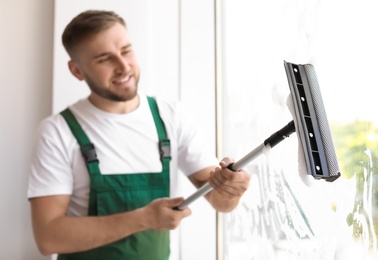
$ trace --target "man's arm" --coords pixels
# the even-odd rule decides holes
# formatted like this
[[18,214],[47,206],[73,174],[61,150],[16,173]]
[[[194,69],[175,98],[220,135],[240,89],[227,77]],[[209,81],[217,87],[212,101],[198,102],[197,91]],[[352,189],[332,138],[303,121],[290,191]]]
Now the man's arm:
[[30,199],[32,214],[32,220],[35,239],[40,252],[44,255],[48,255],[56,253],[68,253],[84,251],[108,244],[138,232],[150,229],[175,229],[179,224],[181,219],[191,214],[190,208],[183,211],[172,210],[172,208],[181,204],[184,198],[167,199],[169,198],[156,199],[146,206],[132,211],[105,216],[94,216],[76,217],[66,216],[70,200],[70,196],[66,195],[58,195],[56,196],[50,196],[34,198]]
[[220,167],[215,166],[206,168],[199,171],[191,175],[189,178],[194,185],[198,188],[204,184],[208,182],[214,189],[205,195],[205,197],[216,210],[223,212],[228,212],[234,209],[238,204],[241,197],[248,188],[249,184],[250,176],[246,171],[242,170],[234,172],[226,168],[232,161],[228,158],[224,158],[220,163]]

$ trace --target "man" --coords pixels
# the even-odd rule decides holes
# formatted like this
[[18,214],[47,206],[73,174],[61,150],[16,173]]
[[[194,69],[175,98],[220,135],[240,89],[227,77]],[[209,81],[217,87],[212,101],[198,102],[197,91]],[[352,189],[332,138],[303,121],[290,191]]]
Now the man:
[[244,171],[232,172],[226,168],[232,161],[225,157],[219,164],[206,146],[203,136],[188,115],[180,107],[179,103],[171,103],[146,96],[138,91],[139,69],[124,20],[113,12],[103,11],[87,11],[80,14],[69,23],[62,36],[63,44],[71,59],[67,64],[71,72],[78,80],[85,80],[91,91],[89,97],[79,101],[61,113],[45,119],[39,127],[32,165],[28,194],[31,204],[34,235],[41,253],[45,255],[59,253],[58,259],[169,259],[169,230],[175,229],[182,219],[191,215],[189,207],[181,211],[172,209],[183,202],[183,198],[173,197],[177,172],[180,168],[197,188],[208,182],[215,188],[205,196],[216,210],[226,212],[234,209],[249,183],[249,175]]

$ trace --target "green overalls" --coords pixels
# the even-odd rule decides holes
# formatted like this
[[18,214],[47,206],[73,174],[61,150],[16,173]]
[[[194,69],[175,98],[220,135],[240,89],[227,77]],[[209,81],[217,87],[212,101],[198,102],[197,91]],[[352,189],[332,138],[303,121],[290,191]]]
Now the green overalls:
[[[148,97],[149,106],[153,116],[159,139],[159,145],[160,153],[163,169],[161,173],[112,174],[101,175],[99,168],[99,164],[94,147],[68,108],[61,113],[67,122],[71,130],[78,142],[87,165],[90,176],[90,193],[88,215],[93,216],[100,216],[129,211],[145,206],[155,199],[163,197],[169,197],[170,189],[169,171],[170,153],[170,142],[167,138],[166,132],[163,121],[160,117],[155,99]],[[170,254],[169,243],[169,231],[163,231],[149,230],[140,232],[108,245],[95,249],[79,253],[65,254],[58,255],[58,260],[119,260],[123,259],[132,260],[167,260]],[[133,225],[133,223],[125,223],[125,225]]]

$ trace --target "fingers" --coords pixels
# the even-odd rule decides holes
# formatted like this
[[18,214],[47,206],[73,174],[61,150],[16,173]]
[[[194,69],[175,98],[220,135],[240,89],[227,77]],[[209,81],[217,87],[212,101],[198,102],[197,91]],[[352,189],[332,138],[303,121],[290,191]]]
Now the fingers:
[[[244,182],[245,178],[245,170],[233,171],[227,168],[232,162],[234,161],[228,158],[224,158],[220,163],[221,169],[218,168],[219,171],[220,169],[220,176],[218,176],[219,180],[223,182],[229,180],[235,182]],[[217,172],[217,170],[214,171]]]
[[147,210],[147,214],[150,221],[150,225],[151,229],[175,229],[180,223],[182,219],[190,215],[191,215],[191,209],[187,208],[181,211],[174,210],[173,208],[181,204],[185,200],[182,198],[161,198],[153,201],[148,205],[146,206]]
[[186,217],[190,215],[191,214],[191,210],[188,208],[186,208],[178,210],[177,206],[178,207],[179,206],[184,202],[184,198],[181,197],[177,198],[170,199],[171,201],[170,208],[176,210],[177,210],[183,213],[184,217]]
[[176,198],[166,199],[167,203],[168,203],[168,207],[172,208],[178,206],[183,202],[184,202],[184,198],[182,197],[178,197]]
[[[185,201],[183,197],[178,197],[176,198],[162,198],[161,200],[165,202],[166,203],[165,207],[171,210],[172,209],[178,206]],[[188,207],[187,209],[180,211],[182,216],[182,217],[186,217],[190,215],[191,213],[191,211]]]
[[226,168],[229,164],[233,163],[233,160],[229,158],[223,158],[220,163],[221,168],[216,168],[211,174],[209,181],[216,191],[225,197],[230,199],[242,196],[247,189],[249,185],[249,181],[250,177],[249,177],[248,173],[242,170],[235,172]]
[[234,162],[234,160],[230,159],[232,158],[226,157],[222,159],[219,164],[221,167],[222,168],[227,168],[230,164]]
[[220,193],[225,197],[231,199],[235,197],[240,197],[245,191],[246,190],[243,182],[235,182],[231,180],[229,180],[225,178],[220,174],[213,176],[215,177],[211,179],[211,184],[215,189],[219,193]]

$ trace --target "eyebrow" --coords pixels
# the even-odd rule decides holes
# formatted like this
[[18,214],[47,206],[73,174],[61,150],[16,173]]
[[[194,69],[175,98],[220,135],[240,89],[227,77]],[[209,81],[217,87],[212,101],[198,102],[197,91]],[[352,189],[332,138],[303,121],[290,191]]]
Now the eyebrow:
[[[106,52],[102,52],[104,53],[101,53],[93,57],[93,59],[98,59],[102,57],[110,55],[112,53]],[[124,50],[130,48],[132,45],[130,42],[129,44],[127,44],[120,49]]]

